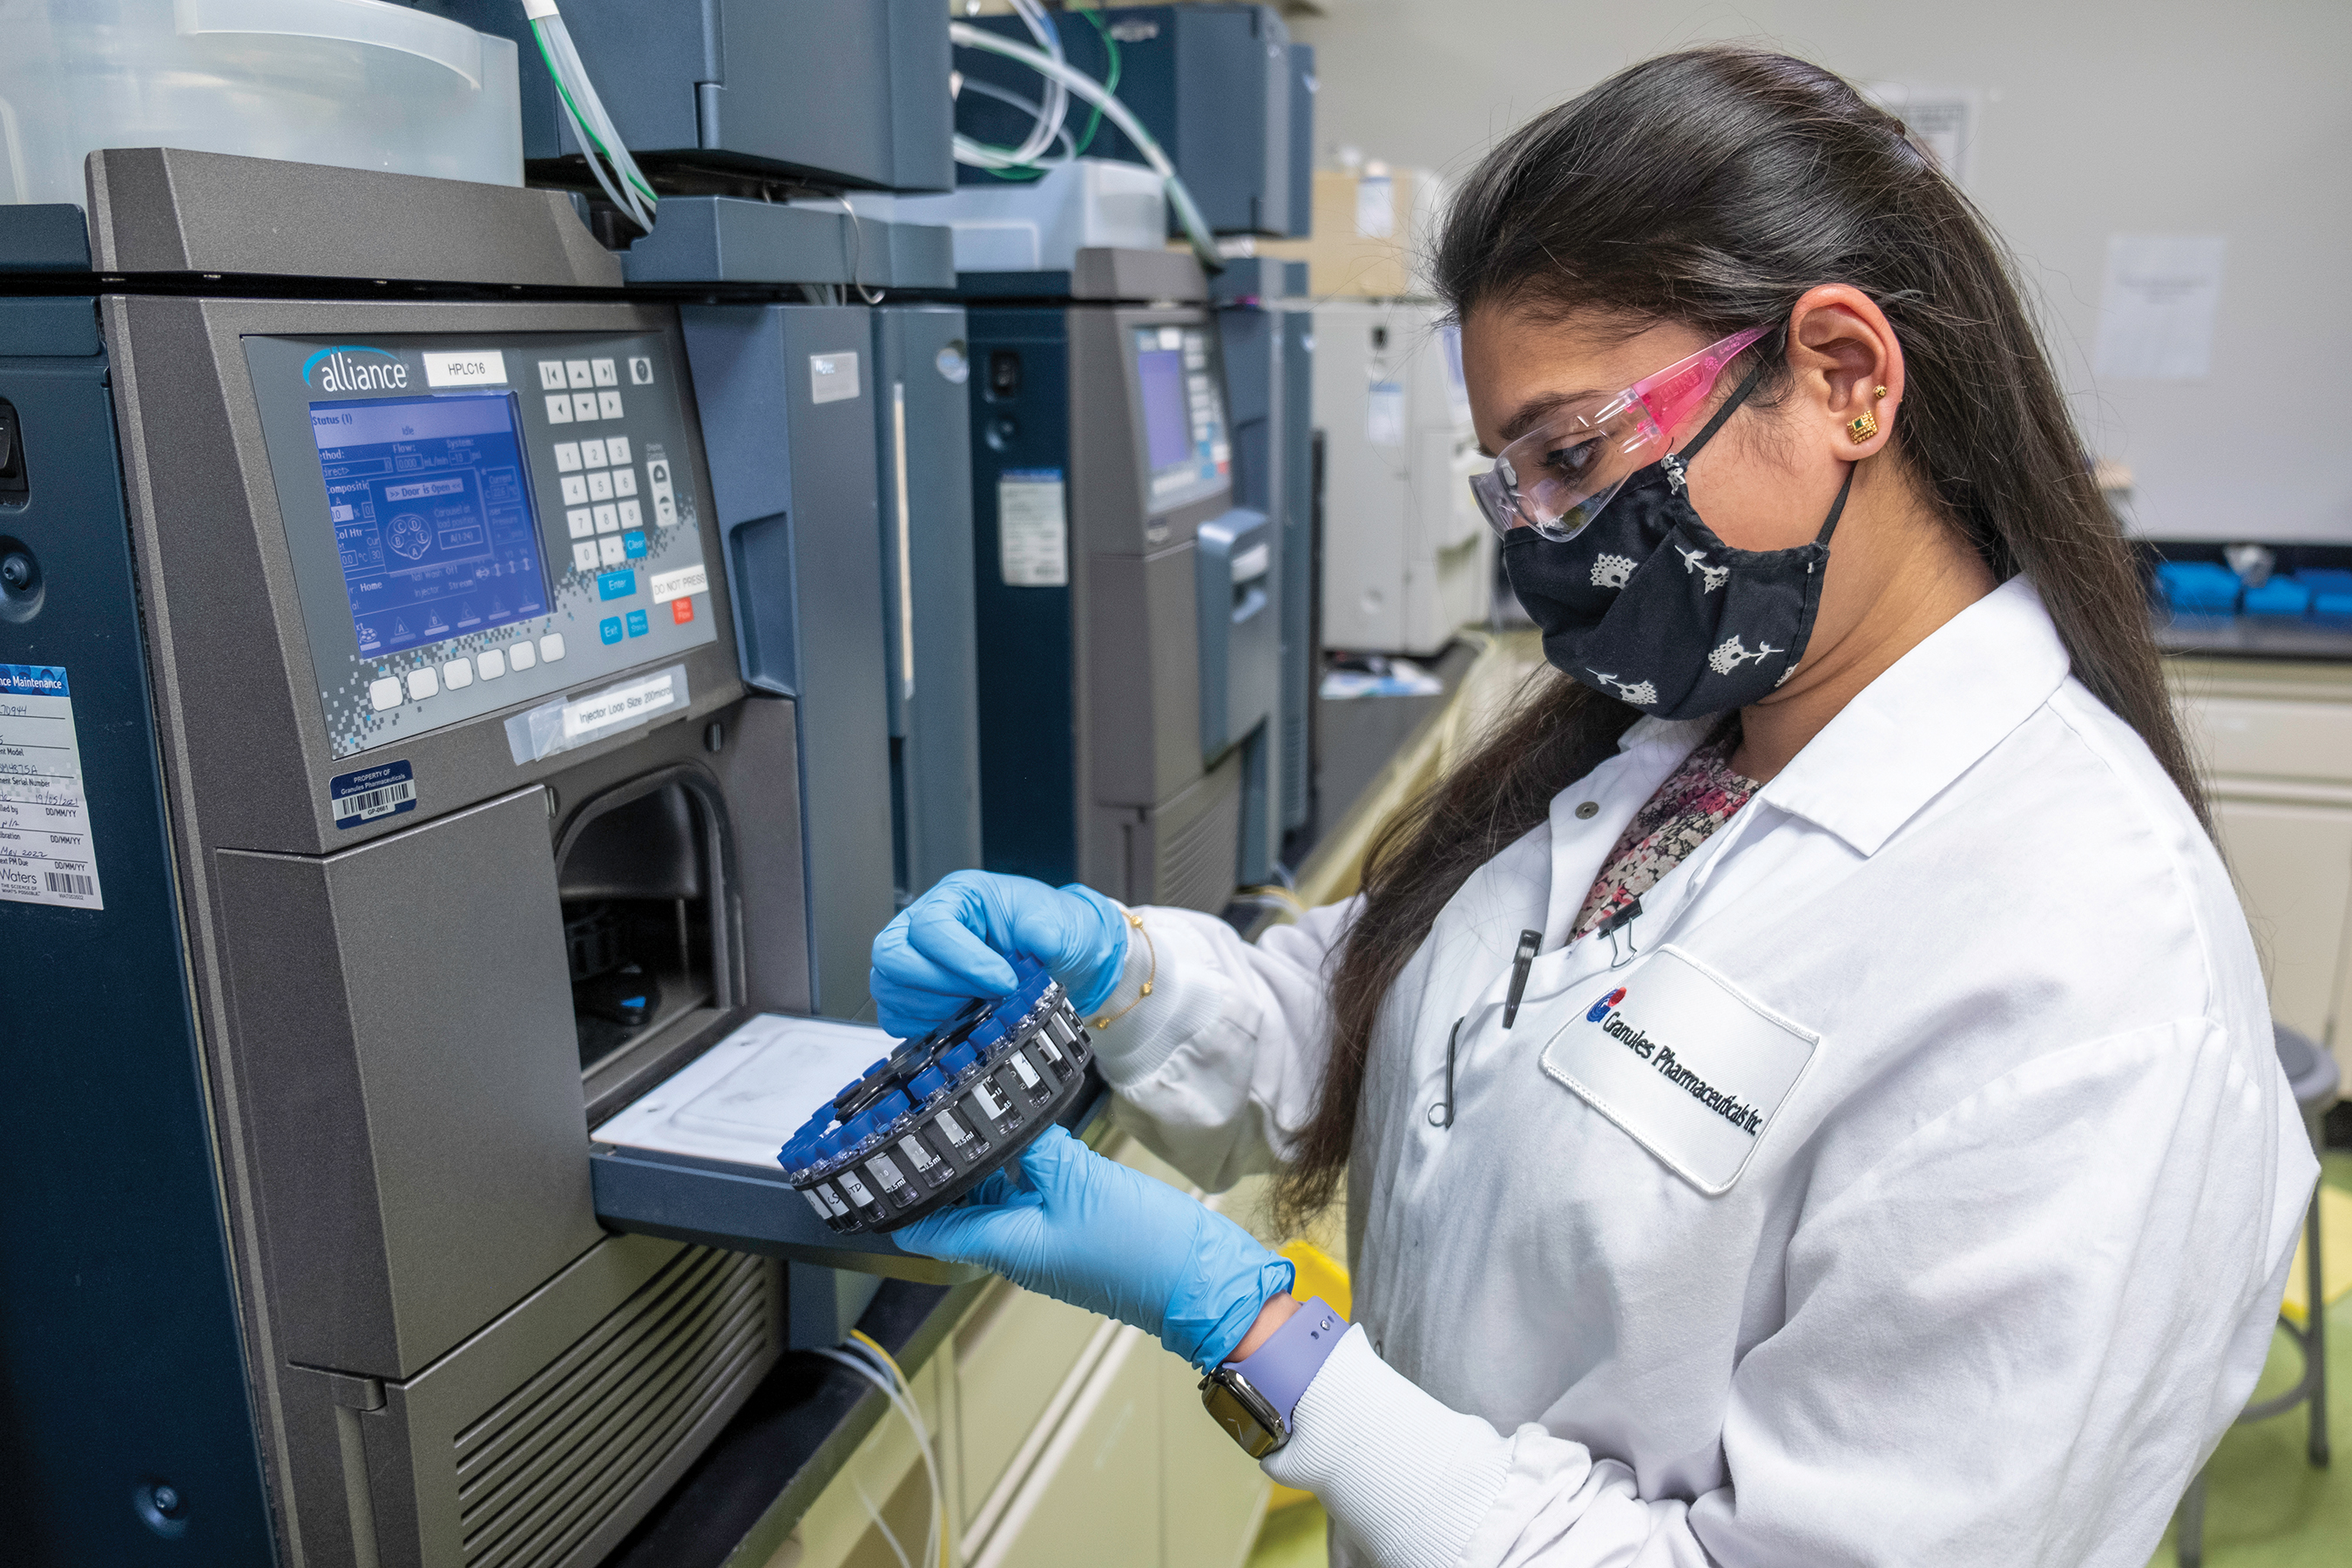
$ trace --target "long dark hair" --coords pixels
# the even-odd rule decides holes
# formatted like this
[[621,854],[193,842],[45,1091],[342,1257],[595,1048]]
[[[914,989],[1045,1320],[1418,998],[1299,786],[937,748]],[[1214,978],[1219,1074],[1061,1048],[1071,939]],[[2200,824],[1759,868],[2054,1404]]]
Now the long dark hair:
[[[1768,51],[1717,47],[1664,57],[1634,66],[1520,128],[1483,160],[1453,201],[1433,260],[1435,285],[1458,319],[1484,306],[1553,319],[1587,311],[1629,323],[1681,322],[1714,338],[1787,317],[1806,289],[1831,281],[1860,288],[1885,310],[1903,343],[1907,382],[1893,452],[2001,581],[2022,572],[2036,584],[2083,683],[2137,731],[2201,818],[2204,802],[2168,700],[2131,552],[2097,489],[2006,251],[1977,210],[1892,118],[1828,70]],[[1389,990],[1444,905],[1475,868],[1546,819],[1551,797],[1603,761],[1637,710],[1547,671],[1487,741],[1385,828],[1366,858],[1363,904],[1330,974],[1330,1042],[1318,1103],[1277,1192],[1278,1208],[1294,1217],[1327,1204],[1349,1158],[1373,1026]],[[1786,363],[1773,362],[1758,391],[1767,405],[1788,386]]]

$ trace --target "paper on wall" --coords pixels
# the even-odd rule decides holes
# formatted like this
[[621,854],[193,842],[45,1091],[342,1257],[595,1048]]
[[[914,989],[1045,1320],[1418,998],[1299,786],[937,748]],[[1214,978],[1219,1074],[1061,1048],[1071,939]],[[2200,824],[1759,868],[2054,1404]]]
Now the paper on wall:
[[1903,121],[1907,133],[1932,155],[1937,163],[1956,184],[1966,184],[1979,103],[1988,96],[1999,99],[1998,89],[1989,95],[1976,89],[1926,87],[1883,81],[1865,89],[1870,98]]
[[2094,361],[2095,374],[2111,379],[2196,380],[2209,374],[2213,327],[2225,259],[2226,237],[2218,235],[2110,235]]

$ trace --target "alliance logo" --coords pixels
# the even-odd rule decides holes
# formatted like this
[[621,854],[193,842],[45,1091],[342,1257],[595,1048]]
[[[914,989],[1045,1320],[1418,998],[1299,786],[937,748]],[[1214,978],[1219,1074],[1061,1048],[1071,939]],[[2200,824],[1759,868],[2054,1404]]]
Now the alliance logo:
[[1622,986],[1613,990],[1593,1005],[1585,1016],[1590,1022],[1599,1023],[1604,1018],[1611,1009],[1622,1002],[1627,994],[1626,988]]
[[[362,345],[338,345],[317,352],[303,363],[302,378],[321,392],[355,393],[405,390],[409,385],[407,366],[387,351]],[[373,355],[373,359],[352,358],[356,355]]]

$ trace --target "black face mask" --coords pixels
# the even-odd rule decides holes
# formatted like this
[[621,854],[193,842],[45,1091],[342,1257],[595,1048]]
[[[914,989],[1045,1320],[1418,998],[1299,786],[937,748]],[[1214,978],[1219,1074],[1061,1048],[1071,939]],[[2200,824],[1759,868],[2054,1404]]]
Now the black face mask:
[[1813,627],[1832,533],[1851,488],[1852,467],[1815,542],[1795,548],[1758,552],[1725,544],[1698,517],[1686,497],[1685,467],[1754,389],[1764,370],[1759,364],[1684,450],[1634,474],[1581,532],[1566,542],[1548,540],[1531,529],[1516,530],[1500,552],[1512,588],[1540,631],[1548,661],[1579,680],[1655,716],[1679,721],[1750,705],[1793,675]]

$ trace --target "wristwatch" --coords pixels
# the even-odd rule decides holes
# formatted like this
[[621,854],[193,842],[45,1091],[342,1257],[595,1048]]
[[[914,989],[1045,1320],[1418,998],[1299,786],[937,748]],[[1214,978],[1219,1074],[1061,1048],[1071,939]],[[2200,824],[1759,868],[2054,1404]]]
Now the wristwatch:
[[1306,1302],[1256,1351],[1240,1362],[1226,1362],[1209,1373],[1199,1384],[1206,1410],[1251,1458],[1259,1458],[1282,1447],[1291,1438],[1290,1420],[1297,1401],[1350,1325],[1319,1296]]

